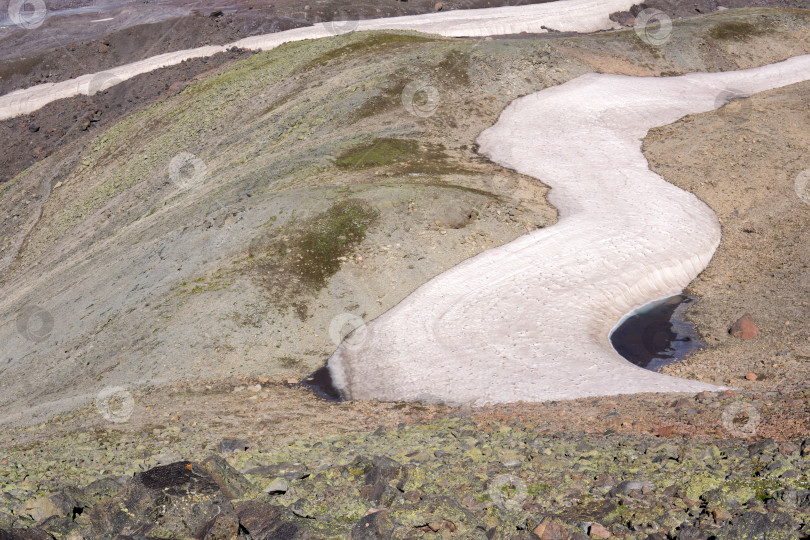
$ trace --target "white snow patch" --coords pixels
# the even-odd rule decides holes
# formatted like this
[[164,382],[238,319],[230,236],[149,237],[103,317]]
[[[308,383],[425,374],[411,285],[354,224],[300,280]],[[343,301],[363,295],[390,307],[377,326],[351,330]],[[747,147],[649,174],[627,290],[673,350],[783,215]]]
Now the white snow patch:
[[[609,13],[630,9],[634,0],[560,0],[555,2],[524,6],[516,6],[470,10],[458,10],[420,15],[353,21],[339,21],[246,38],[230,44],[218,46],[207,46],[162,54],[144,60],[113,68],[102,73],[109,79],[117,78],[119,82],[156,69],[177,64],[187,59],[210,56],[236,46],[240,48],[269,50],[287,42],[328,37],[343,31],[358,30],[411,30],[451,37],[500,35],[525,32],[542,33],[548,28],[563,31],[592,32],[600,30],[616,28],[617,24],[609,19]],[[46,83],[0,96],[0,120],[32,112],[55,100],[86,94],[97,89],[92,82],[98,74],[86,74],[71,80],[55,83]]]
[[718,93],[733,87],[750,94],[810,79],[810,54],[768,66],[735,72],[691,74],[679,77],[661,78],[590,74],[514,101],[478,139],[481,153],[503,165],[539,179],[553,188],[548,199],[559,208],[559,223],[473,257],[425,284],[396,306],[366,326],[363,343],[349,347],[344,342],[328,363],[334,381],[347,398],[436,401],[451,404],[550,400],[641,392],[696,392],[720,387],[658,374],[630,364],[613,351],[608,334],[626,314],[652,300],[677,294],[706,267],[720,241],[720,228],[713,211],[693,195],[674,186],[649,170],[640,143],[650,128],[671,123],[685,115],[714,109]]

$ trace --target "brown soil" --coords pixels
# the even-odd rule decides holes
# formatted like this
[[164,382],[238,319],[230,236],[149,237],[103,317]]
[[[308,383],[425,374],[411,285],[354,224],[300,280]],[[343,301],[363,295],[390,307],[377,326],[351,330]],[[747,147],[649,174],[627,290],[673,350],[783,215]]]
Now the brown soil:
[[[709,347],[682,363],[666,367],[665,372],[695,379],[753,389],[777,388],[810,378],[810,244],[806,241],[810,223],[810,193],[797,184],[810,170],[810,136],[806,127],[810,121],[810,83],[803,83],[734,101],[711,113],[689,116],[671,125],[650,131],[643,148],[653,170],[674,184],[697,195],[715,211],[722,225],[722,241],[709,266],[686,290],[702,300],[687,311],[687,318],[694,322]],[[757,338],[743,341],[728,334],[733,322],[748,312],[760,330]],[[757,375],[755,382],[744,379],[749,371]]]

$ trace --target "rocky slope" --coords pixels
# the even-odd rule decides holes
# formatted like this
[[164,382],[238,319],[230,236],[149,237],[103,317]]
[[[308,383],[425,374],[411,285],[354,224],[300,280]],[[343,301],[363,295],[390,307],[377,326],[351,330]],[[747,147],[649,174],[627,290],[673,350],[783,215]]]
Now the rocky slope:
[[[105,440],[106,451],[92,460],[80,457],[67,461],[69,470],[82,472],[79,487],[64,485],[33,497],[25,482],[2,493],[0,527],[10,529],[3,538],[111,538],[117,535],[162,538],[431,538],[539,538],[543,539],[626,538],[664,539],[669,538],[804,538],[810,531],[810,494],[806,456],[810,451],[810,441],[741,443],[733,441],[704,442],[618,435],[612,429],[596,436],[571,430],[564,434],[542,435],[533,424],[477,421],[464,413],[434,422],[290,443],[282,447],[263,447],[250,440],[229,438],[219,441],[213,454],[199,461],[172,461],[172,454],[158,458],[169,463],[124,476],[105,474],[105,468],[121,462],[122,439],[115,435]],[[13,457],[0,468],[15,482],[26,474]],[[92,444],[98,437],[79,436],[79,444]],[[93,481],[90,469],[101,472]],[[181,429],[173,437],[184,437]]]

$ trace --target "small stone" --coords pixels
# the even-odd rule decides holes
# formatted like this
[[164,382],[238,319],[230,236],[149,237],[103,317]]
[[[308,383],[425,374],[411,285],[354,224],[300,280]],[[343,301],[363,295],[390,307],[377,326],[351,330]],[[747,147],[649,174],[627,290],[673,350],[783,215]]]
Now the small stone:
[[605,527],[598,523],[592,523],[588,531],[588,535],[592,538],[605,539],[609,538],[612,536],[609,530],[605,528]]
[[751,372],[750,372],[745,375],[745,379],[749,381],[755,381],[757,380],[757,376],[755,373]]
[[257,384],[255,385],[249,386],[248,389],[249,390],[253,392],[259,392],[262,390],[262,386],[261,384]]
[[732,336],[744,340],[754,339],[758,334],[758,330],[749,313],[746,313],[734,323],[729,332]]
[[264,490],[265,493],[271,494],[283,494],[290,490],[290,485],[288,481],[284,478],[279,477],[273,480]]
[[638,481],[622,481],[616,488],[616,490],[622,493],[628,494],[635,491],[641,491],[645,486],[651,489],[654,489],[654,484],[648,482]]
[[220,453],[241,452],[247,450],[248,446],[247,442],[240,439],[236,439],[226,438],[221,441],[219,445],[219,449]]
[[437,12],[442,11],[443,7],[443,5],[441,2],[437,2],[434,6],[434,10]]

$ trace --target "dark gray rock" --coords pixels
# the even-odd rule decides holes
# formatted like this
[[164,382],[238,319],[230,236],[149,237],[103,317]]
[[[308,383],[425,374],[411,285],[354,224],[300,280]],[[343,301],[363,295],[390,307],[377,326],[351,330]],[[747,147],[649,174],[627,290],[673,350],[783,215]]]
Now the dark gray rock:
[[810,490],[798,490],[787,489],[783,490],[776,491],[776,497],[787,505],[793,507],[802,507],[810,505]]
[[304,465],[288,463],[285,462],[280,464],[255,467],[246,471],[246,474],[268,477],[283,477],[289,480],[296,480],[308,477],[310,473]]
[[748,447],[750,457],[760,456],[768,454],[776,454],[778,450],[776,443],[771,439],[766,439],[753,444]]
[[677,540],[705,540],[711,535],[697,527],[691,526],[687,526],[678,531]]
[[88,500],[86,504],[88,507],[101,501],[112,497],[118,494],[122,488],[126,483],[126,479],[111,477],[104,477],[89,484],[81,489]]
[[655,489],[655,485],[649,482],[639,481],[624,481],[619,483],[615,488],[611,490],[611,494],[630,494],[636,492],[641,492],[642,489],[646,487],[651,489]]
[[719,540],[738,540],[742,539],[783,540],[795,539],[798,525],[791,516],[785,513],[773,514],[749,511],[740,516],[733,519],[730,526],[719,531],[715,537]]
[[229,464],[225,459],[218,455],[212,455],[199,464],[202,469],[214,480],[227,498],[232,499],[240,499],[257,489],[252,483]]
[[365,485],[373,485],[379,483],[388,484],[393,482],[394,486],[398,489],[402,489],[408,477],[407,467],[389,458],[382,456],[375,456],[372,460],[372,466],[365,475],[364,479]]
[[53,540],[53,536],[39,528],[14,528],[6,531],[0,530],[0,540]]
[[205,526],[199,535],[200,540],[231,540],[237,537],[239,530],[239,520],[235,511],[231,509],[212,518]]
[[297,524],[285,520],[283,507],[272,505],[258,501],[247,501],[237,505],[235,509],[238,516],[240,525],[248,532],[253,540],[276,540],[297,538],[301,532]]
[[14,528],[17,522],[19,521],[18,517],[4,512],[0,512],[0,530],[6,530]]
[[72,532],[78,530],[79,526],[73,521],[72,517],[65,517],[53,516],[38,524],[38,528],[42,529],[51,535],[57,538],[64,538]]
[[154,468],[132,478],[119,494],[96,505],[84,512],[77,520],[82,527],[82,536],[120,534],[125,531],[141,530],[155,536],[199,537],[212,519],[219,514],[230,511],[233,507],[218,485],[199,465],[184,461]]
[[352,528],[349,536],[350,540],[376,540],[390,537],[395,528],[395,523],[391,520],[387,510],[381,510],[365,516]]

